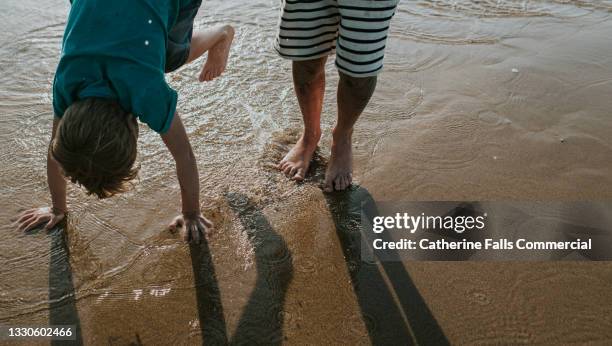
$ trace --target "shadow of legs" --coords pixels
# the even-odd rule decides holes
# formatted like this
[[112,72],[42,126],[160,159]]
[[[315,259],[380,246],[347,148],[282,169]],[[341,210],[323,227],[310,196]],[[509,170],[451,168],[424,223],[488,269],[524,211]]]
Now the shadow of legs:
[[215,272],[209,247],[205,236],[200,244],[190,244],[190,252],[195,283],[199,322],[202,339],[202,343],[208,345],[223,345],[228,343],[227,334],[220,294]]
[[65,230],[62,228],[56,228],[49,233],[51,240],[49,275],[49,298],[50,304],[49,321],[49,325],[55,326],[60,325],[72,325],[77,329],[73,331],[76,335],[76,340],[52,340],[51,345],[83,345],[82,339],[80,321],[76,307],[75,290],[72,277],[72,270],[70,262],[70,255],[65,236]]
[[[360,256],[361,246],[361,206],[362,202],[374,203],[368,191],[362,188],[357,188],[338,193],[326,194],[327,203],[335,223],[337,234],[341,243],[353,286],[371,341],[374,345],[397,344],[425,344],[445,345],[449,343],[444,335],[405,268],[403,262],[381,262],[381,266],[392,287],[387,285],[379,266],[362,261]],[[400,306],[396,303],[393,293],[397,296]]]
[[255,344],[278,345],[282,344],[283,322],[283,310],[286,292],[293,275],[292,257],[283,238],[275,232],[260,209],[251,202],[248,197],[237,193],[230,193],[226,195],[229,204],[238,217],[254,249],[257,273],[256,283],[247,305],[240,319],[236,334],[232,340],[232,344]]

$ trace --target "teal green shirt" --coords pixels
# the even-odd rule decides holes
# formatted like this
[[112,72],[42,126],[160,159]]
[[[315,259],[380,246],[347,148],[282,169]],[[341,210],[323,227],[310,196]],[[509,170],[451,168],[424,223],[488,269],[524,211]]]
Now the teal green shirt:
[[124,109],[140,119],[156,132],[163,133],[168,130],[176,110],[177,94],[166,82],[164,72],[166,56],[166,43],[168,32],[177,18],[180,6],[191,0],[73,0],[63,39],[61,55],[53,85],[53,105],[55,116],[61,117],[69,105],[82,98],[97,97],[116,99]]

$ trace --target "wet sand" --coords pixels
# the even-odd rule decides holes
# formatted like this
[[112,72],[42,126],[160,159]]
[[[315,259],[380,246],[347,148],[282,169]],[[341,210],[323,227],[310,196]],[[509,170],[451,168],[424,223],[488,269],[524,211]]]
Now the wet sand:
[[179,190],[171,157],[156,134],[142,125],[139,140],[140,179],[129,193],[101,202],[71,186],[68,198],[72,214],[65,234],[19,234],[8,221],[18,210],[49,203],[44,160],[52,121],[50,89],[68,8],[65,1],[6,1],[0,4],[0,143],[2,204],[0,210],[0,325],[28,325],[73,322],[80,324],[79,338],[86,344],[154,344],[162,340],[179,344],[226,342],[357,344],[410,342],[493,343],[609,343],[612,336],[612,266],[608,263],[566,262],[536,263],[410,262],[380,265],[358,262],[354,237],[359,222],[350,206],[361,199],[389,200],[604,200],[612,198],[612,47],[610,43],[612,3],[604,1],[429,1],[401,2],[392,24],[385,62],[376,93],[355,129],[355,176],[360,188],[326,197],[320,189],[335,115],[336,70],[328,63],[328,85],[323,118],[324,136],[313,172],[302,185],[291,182],[271,168],[295,140],[302,120],[291,86],[290,64],[277,57],[272,48],[279,3],[275,1],[206,1],[196,20],[197,28],[229,21],[238,28],[229,67],[223,77],[212,83],[196,83],[201,60],[167,77],[179,94],[179,108],[199,162],[203,208],[218,227],[202,248],[189,247],[163,228],[179,210]]

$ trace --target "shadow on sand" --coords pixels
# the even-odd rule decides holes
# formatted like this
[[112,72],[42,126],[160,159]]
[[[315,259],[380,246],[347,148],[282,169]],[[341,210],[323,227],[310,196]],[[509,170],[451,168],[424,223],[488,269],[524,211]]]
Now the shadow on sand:
[[232,339],[228,339],[219,290],[208,245],[205,239],[200,245],[191,245],[192,265],[196,283],[196,292],[203,344],[253,344],[280,345],[283,340],[283,311],[286,291],[293,274],[292,257],[283,238],[275,232],[260,209],[244,195],[237,193],[228,193],[225,197],[234,212],[238,217],[254,250],[257,275],[255,286],[238,324],[237,330]]
[[[238,324],[238,328],[232,339],[228,338],[219,288],[209,247],[205,238],[200,245],[190,245],[190,250],[202,339],[204,344],[263,344],[278,345],[283,342],[283,312],[286,292],[293,275],[292,257],[283,238],[275,232],[260,209],[244,195],[230,192],[226,197],[228,203],[239,219],[254,249],[257,273],[255,286]],[[328,207],[333,217],[351,280],[371,342],[376,345],[397,344],[429,344],[444,345],[449,343],[405,268],[402,262],[382,262],[378,265],[362,261],[360,254],[361,228],[360,224],[361,204],[366,201],[372,203],[371,195],[362,187],[339,193],[326,194]],[[74,325],[76,329],[76,341],[52,341],[53,345],[66,344],[82,345],[82,338],[68,249],[64,229],[56,229],[49,233],[51,240],[49,278],[50,325]]]
[[[83,345],[82,339],[80,321],[76,306],[75,290],[72,275],[72,268],[70,262],[70,254],[65,232],[65,228],[56,227],[47,233],[50,238],[49,281],[49,326],[66,326],[70,325],[74,327],[75,340],[51,340],[51,345]],[[34,232],[40,232],[39,228]]]
[[327,204],[334,220],[338,237],[341,243],[350,277],[371,342],[375,345],[408,345],[419,344],[448,345],[449,343],[404,266],[402,262],[381,261],[379,265],[361,260],[361,239],[363,235],[361,229],[361,203],[375,204],[369,192],[365,188],[357,187],[345,191],[326,194]]
[[210,250],[206,237],[202,237],[201,244],[189,244],[190,252],[195,284],[199,323],[202,340],[210,344],[218,344],[222,345],[228,343],[227,332],[226,327],[218,284]]

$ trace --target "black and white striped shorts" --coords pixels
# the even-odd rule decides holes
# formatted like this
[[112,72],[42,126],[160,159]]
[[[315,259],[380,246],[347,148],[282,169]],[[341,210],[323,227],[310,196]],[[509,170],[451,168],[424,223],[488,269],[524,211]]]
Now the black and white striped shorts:
[[309,60],[336,53],[336,66],[343,73],[356,77],[365,77],[377,75],[381,71],[383,64],[384,53],[389,26],[399,0],[282,0],[281,17],[279,21],[279,29],[275,44],[275,48],[281,56],[291,60]]

